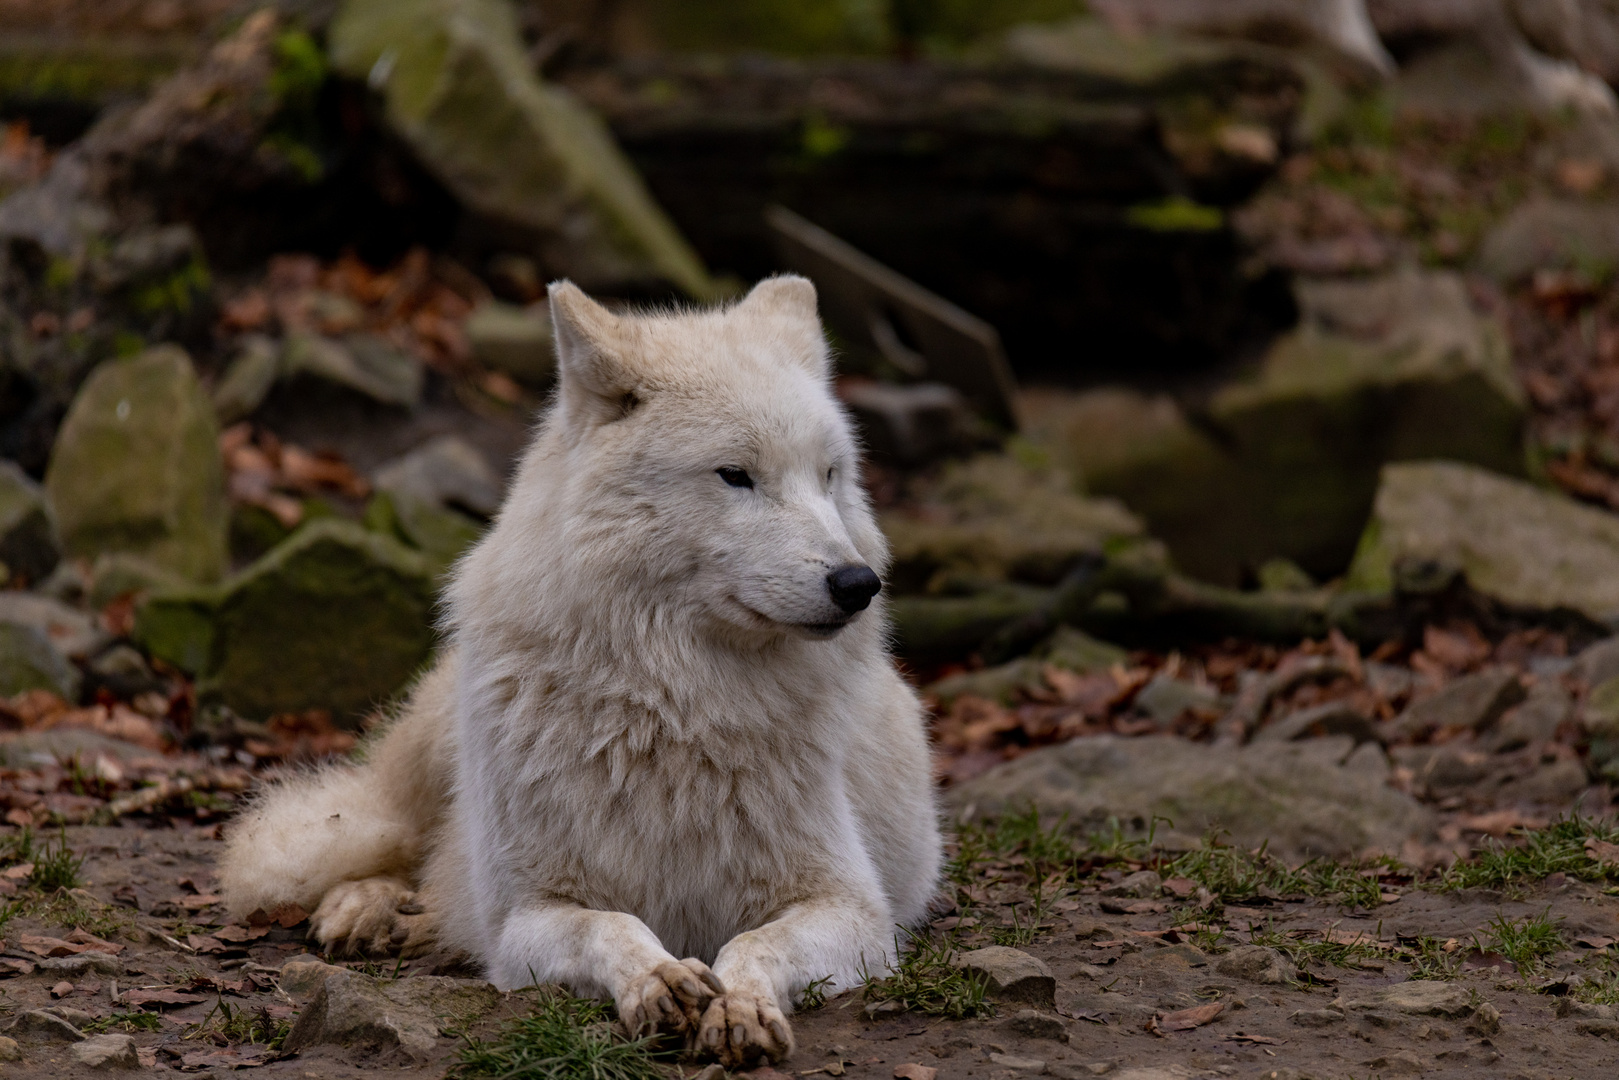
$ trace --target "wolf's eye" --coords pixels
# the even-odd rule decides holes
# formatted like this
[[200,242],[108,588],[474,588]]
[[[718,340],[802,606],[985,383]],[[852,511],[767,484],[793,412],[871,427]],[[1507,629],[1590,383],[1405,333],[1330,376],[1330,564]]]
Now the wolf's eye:
[[826,481],[829,487],[833,482],[835,470],[835,467],[829,467],[826,476]]
[[753,480],[746,470],[732,467],[723,467],[716,470],[719,476],[730,486],[740,488],[753,488],[754,484]]

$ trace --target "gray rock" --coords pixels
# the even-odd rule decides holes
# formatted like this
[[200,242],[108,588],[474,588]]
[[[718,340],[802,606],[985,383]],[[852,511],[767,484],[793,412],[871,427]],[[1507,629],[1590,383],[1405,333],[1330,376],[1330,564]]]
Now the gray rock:
[[1015,1072],[1034,1075],[1044,1072],[1046,1068],[1046,1061],[1042,1059],[1033,1059],[1005,1053],[991,1052],[987,1056],[990,1063]]
[[1103,888],[1102,895],[1120,897],[1151,898],[1160,895],[1162,888],[1162,878],[1155,871],[1142,870],[1130,874],[1119,881]]
[[355,391],[383,404],[411,408],[420,402],[424,376],[421,363],[416,357],[402,352],[374,334],[352,334],[340,341],[315,334],[292,334],[284,345],[280,362],[282,378],[307,376]]
[[484,366],[509,375],[528,386],[542,388],[548,385],[554,376],[556,363],[549,316],[543,304],[527,308],[491,301],[479,305],[466,320],[464,327],[474,360]]
[[1072,627],[1064,625],[1059,627],[1048,640],[1037,648],[1034,655],[1039,659],[1058,667],[1081,673],[1107,670],[1118,664],[1127,663],[1129,655],[1127,651],[1117,646],[1100,640]]
[[316,994],[329,975],[342,972],[346,969],[315,960],[295,960],[283,964],[279,972],[278,981],[279,988],[295,1001],[306,1001]]
[[1286,742],[1317,736],[1343,735],[1351,737],[1358,744],[1376,740],[1378,736],[1377,728],[1370,720],[1346,702],[1327,702],[1298,710],[1265,724],[1254,736],[1256,741]]
[[1256,945],[1245,945],[1234,948],[1219,958],[1215,965],[1216,972],[1222,975],[1262,984],[1273,985],[1289,982],[1296,977],[1296,968],[1275,949]]
[[1523,279],[1538,269],[1589,269],[1619,263],[1619,209],[1604,203],[1533,198],[1518,206],[1486,236],[1479,250],[1478,268],[1505,283]]
[[4,1029],[11,1038],[24,1043],[76,1043],[86,1039],[84,1033],[63,1019],[41,1010],[29,1010],[19,1013],[14,1021]]
[[81,728],[52,728],[54,729],[0,733],[0,766],[16,769],[29,769],[58,764],[68,760],[94,761],[97,756],[104,755],[116,762],[127,763],[141,757],[150,757],[151,751],[126,741]]
[[59,978],[78,979],[90,974],[112,976],[122,975],[125,970],[124,964],[118,957],[100,952],[87,952],[82,954],[60,957],[48,957],[35,961],[37,971]]
[[52,643],[41,631],[33,627],[0,621],[0,696],[9,696],[35,689],[48,690],[73,703],[77,702],[82,682],[80,672]]
[[1316,1028],[1330,1026],[1344,1022],[1347,1016],[1344,1012],[1332,1009],[1297,1010],[1289,1016],[1290,1021],[1299,1026]]
[[1158,673],[1135,695],[1134,704],[1160,724],[1170,724],[1186,710],[1199,707],[1211,709],[1217,706],[1220,700],[1217,690]]
[[[1495,796],[1501,805],[1535,804],[1566,811],[1590,785],[1584,764],[1577,759],[1569,758],[1539,764],[1530,773],[1501,785]],[[1599,771],[1603,765],[1598,763]]]
[[1466,987],[1453,983],[1425,980],[1412,980],[1389,986],[1356,991],[1356,997],[1334,1001],[1334,1007],[1360,1011],[1376,1010],[1415,1015],[1457,1018],[1469,1015],[1473,1010],[1470,994]]
[[1078,559],[1100,553],[1107,544],[1145,535],[1142,523],[1112,499],[1088,499],[1075,494],[1068,476],[1058,471],[1031,467],[1010,454],[985,454],[944,466],[936,480],[919,489],[916,508],[882,513],[879,520],[894,554],[890,577],[899,593],[921,591],[940,573],[968,574],[990,580],[1057,581]]
[[1054,1014],[1031,1009],[1021,1009],[1005,1022],[1004,1026],[1014,1033],[1028,1037],[1047,1039],[1066,1042],[1068,1038],[1068,1029],[1063,1020]]
[[96,368],[77,393],[57,436],[45,483],[66,553],[91,558],[108,551],[129,551],[189,581],[211,581],[220,576],[226,565],[227,508],[216,418],[184,351],[174,346],[160,346],[128,359],[106,361]]
[[1573,719],[1574,705],[1572,696],[1560,682],[1550,679],[1539,679],[1529,690],[1524,701],[1504,712],[1488,738],[1487,744],[1493,751],[1502,752],[1545,743],[1554,738],[1560,726]]
[[1593,687],[1612,678],[1619,677],[1619,636],[1612,636],[1593,643],[1576,656],[1572,673],[1589,687]]
[[24,473],[14,462],[0,460],[0,560],[11,572],[22,575],[30,582],[40,582],[50,574],[60,560],[60,545],[43,488]]
[[318,707],[329,709],[340,718],[352,721],[401,688],[426,662],[434,643],[433,612],[435,593],[432,565],[421,554],[347,520],[323,519],[311,522],[225,584],[211,589],[153,593],[137,610],[134,638],[151,654],[199,675],[198,692],[250,719]]
[[481,452],[461,438],[446,435],[436,438],[379,467],[372,476],[375,489],[445,507],[458,507],[484,518],[492,517],[500,506],[504,485]]
[[1358,753],[1351,758],[1352,740],[1339,736],[1288,743],[1255,743],[1242,748],[1193,744],[1180,739],[1097,736],[1034,750],[950,791],[946,798],[964,817],[975,818],[1034,805],[1054,819],[1064,813],[1075,826],[1116,819],[1128,829],[1146,830],[1154,815],[1174,821],[1177,838],[1192,843],[1211,828],[1227,828],[1234,844],[1250,848],[1268,841],[1273,853],[1292,862],[1315,856],[1342,858],[1372,849],[1397,853],[1407,840],[1431,838],[1435,825],[1431,812],[1409,796],[1386,787],[1387,768],[1365,767]]
[[268,396],[282,370],[281,350],[273,340],[262,335],[253,334],[242,337],[234,356],[212,389],[211,398],[220,423],[227,426],[253,414]]
[[92,1070],[134,1069],[140,1067],[135,1042],[132,1036],[125,1034],[103,1034],[89,1037],[71,1046],[70,1055],[76,1063]]
[[156,692],[164,689],[168,684],[155,673],[140,652],[127,644],[116,644],[95,657],[88,666],[88,672],[96,683],[127,699],[145,692]]
[[1524,700],[1526,692],[1516,674],[1505,670],[1492,670],[1465,675],[1451,681],[1435,693],[1414,702],[1392,722],[1393,729],[1403,735],[1414,736],[1447,729],[1482,731],[1494,723],[1506,709]]
[[1369,1060],[1364,1064],[1381,1074],[1394,1075],[1418,1075],[1429,1070],[1427,1064],[1411,1051],[1394,1051]]
[[76,659],[81,659],[101,650],[112,638],[91,615],[46,596],[16,591],[0,592],[0,622],[27,627],[41,632],[63,654]]
[[[386,123],[467,209],[517,236],[536,236],[533,253],[542,256],[548,271],[595,290],[669,283],[700,299],[715,295],[717,290],[694,253],[648,193],[639,176],[614,143],[604,124],[567,92],[538,80],[517,22],[515,10],[496,0],[468,0],[448,7],[428,0],[349,0],[340,7],[327,32],[330,61],[337,74],[369,82],[383,97]],[[436,43],[429,49],[416,48],[423,40]]]
[[1602,623],[1619,619],[1619,516],[1574,502],[1565,496],[1477,468],[1448,461],[1390,465],[1384,470],[1370,522],[1345,582],[1345,588],[1383,591],[1393,586],[1396,563],[1452,567],[1463,572],[1471,588],[1510,607],[1538,611],[1573,610]]
[[1025,952],[1005,946],[991,946],[956,955],[951,961],[953,966],[987,978],[987,995],[994,999],[1012,1002],[1024,1002],[1049,1009],[1054,1008],[1055,979],[1045,963]]
[[496,1005],[501,995],[492,985],[478,981],[426,976],[386,982],[342,968],[326,974],[286,1038],[286,1050],[300,1050],[319,1045],[337,1045],[374,1054],[401,1053],[416,1062],[425,1061],[432,1053],[436,1038],[443,1032],[439,1018],[477,1016]]
[[885,464],[914,467],[971,450],[978,437],[979,422],[962,394],[950,386],[933,382],[899,385],[870,381],[852,382],[840,388],[840,395],[855,419],[873,459]]
[[82,600],[93,610],[99,610],[120,597],[132,594],[141,595],[157,589],[183,588],[188,584],[185,580],[139,556],[125,552],[109,552],[98,556],[91,567],[87,591]]

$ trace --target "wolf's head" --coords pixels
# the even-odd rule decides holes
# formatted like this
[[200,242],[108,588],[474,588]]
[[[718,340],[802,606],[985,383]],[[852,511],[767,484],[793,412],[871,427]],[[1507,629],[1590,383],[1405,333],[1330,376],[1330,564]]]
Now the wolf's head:
[[830,358],[818,316],[814,286],[799,276],[766,279],[736,304],[705,311],[615,315],[566,281],[551,286],[550,301],[559,369],[557,400],[516,482],[498,530],[509,545],[525,534],[548,565],[549,593],[555,599],[559,572],[601,606],[633,605],[644,619],[696,621],[745,638],[764,636],[830,637],[858,618],[878,591],[887,551],[859,482],[860,455],[847,418],[830,391]]

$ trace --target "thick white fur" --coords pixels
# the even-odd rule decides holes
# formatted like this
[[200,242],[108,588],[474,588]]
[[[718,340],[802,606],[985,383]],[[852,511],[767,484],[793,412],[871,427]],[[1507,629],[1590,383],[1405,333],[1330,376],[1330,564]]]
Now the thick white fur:
[[[893,961],[895,927],[920,921],[938,882],[940,842],[920,705],[886,655],[883,599],[849,620],[830,600],[827,573],[860,562],[883,572],[887,550],[859,484],[858,449],[830,391],[828,354],[807,280],[778,276],[726,309],[614,316],[566,282],[551,290],[561,386],[490,533],[460,564],[447,595],[452,645],[358,766],[320,770],[274,787],[232,828],[219,876],[233,912],[300,903],[327,946],[420,948],[433,939],[478,957],[497,986],[559,981],[582,993],[611,995],[627,1025],[681,1032],[729,1065],[786,1057],[793,1045],[785,1016],[800,989],[823,976],[844,987]],[[719,468],[746,470],[753,488],[728,485]]]

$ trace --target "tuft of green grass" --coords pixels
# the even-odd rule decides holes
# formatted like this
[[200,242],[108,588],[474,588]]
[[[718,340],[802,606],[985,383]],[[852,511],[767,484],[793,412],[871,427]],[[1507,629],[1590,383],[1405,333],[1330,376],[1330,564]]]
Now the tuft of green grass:
[[1368,942],[1356,941],[1348,942],[1318,941],[1296,939],[1270,925],[1262,929],[1250,929],[1249,944],[1263,945],[1281,951],[1299,968],[1310,964],[1327,965],[1350,969],[1361,969],[1361,960],[1386,958],[1387,952]]
[[1473,858],[1454,863],[1433,886],[1442,891],[1454,891],[1472,888],[1511,890],[1540,881],[1557,872],[1588,881],[1610,880],[1619,875],[1619,866],[1600,862],[1586,852],[1586,841],[1619,842],[1619,827],[1611,822],[1596,822],[1576,815],[1558,820],[1543,829],[1518,831],[1518,843],[1508,844],[1493,840]]
[[279,1050],[291,1029],[291,1021],[273,1018],[263,1005],[256,1010],[244,1005],[233,1006],[221,997],[216,997],[216,1003],[202,1019],[181,1037],[186,1040],[218,1035],[231,1043],[245,1043],[265,1046],[271,1050]]
[[808,1011],[820,1008],[826,1003],[827,997],[825,991],[826,986],[832,981],[833,976],[829,975],[812,981],[806,985],[800,994],[796,1007],[797,1011]]
[[28,887],[47,893],[77,888],[81,883],[79,875],[85,860],[83,856],[78,856],[68,847],[64,827],[58,840],[54,843],[48,842],[34,854],[34,868],[28,879]]
[[502,1080],[668,1080],[666,1064],[673,1061],[672,1053],[658,1049],[652,1036],[629,1040],[612,1032],[610,1007],[602,1002],[556,996],[540,1001],[532,1015],[510,1022],[491,1040],[470,1039],[448,1076],[458,1078],[498,1078]]
[[1402,948],[1395,957],[1411,964],[1410,979],[1417,980],[1450,981],[1460,977],[1463,950],[1457,947],[1447,952],[1444,947],[1448,943],[1432,937],[1422,937],[1412,942],[1402,942]]
[[951,965],[952,950],[949,945],[906,931],[909,940],[899,949],[899,959],[893,974],[881,977],[866,974],[862,990],[864,999],[869,1002],[896,1002],[906,1010],[953,1019],[965,1019],[994,1015],[994,1005],[985,1000],[988,980]]
[[162,1029],[162,1022],[156,1013],[136,1012],[115,1012],[105,1017],[98,1018],[82,1025],[80,1029],[89,1034],[101,1034],[116,1030],[131,1034],[143,1031],[157,1031]]
[[1545,958],[1565,948],[1567,943],[1558,925],[1550,919],[1550,908],[1538,916],[1527,916],[1519,920],[1510,920],[1499,914],[1486,930],[1485,944],[1492,950],[1516,964],[1522,973],[1535,970]]
[[1185,877],[1208,889],[1224,902],[1239,902],[1264,893],[1280,896],[1299,895],[1330,898],[1347,907],[1376,907],[1380,902],[1379,872],[1396,866],[1389,860],[1343,863],[1322,859],[1313,859],[1294,869],[1270,854],[1264,846],[1253,852],[1223,844],[1216,835],[1206,836],[1198,848],[1180,855],[1159,868],[1164,877]]

